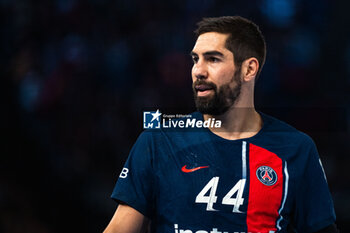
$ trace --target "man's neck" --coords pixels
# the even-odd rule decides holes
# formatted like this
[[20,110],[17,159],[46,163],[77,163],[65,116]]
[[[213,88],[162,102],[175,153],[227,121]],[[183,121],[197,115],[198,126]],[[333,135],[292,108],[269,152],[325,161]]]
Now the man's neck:
[[203,116],[205,121],[210,118],[214,118],[217,120],[221,120],[222,123],[220,128],[209,128],[213,133],[225,139],[233,140],[252,137],[258,133],[262,127],[263,122],[262,121],[260,114],[257,113],[254,107],[248,108],[241,108],[233,107],[223,114],[218,116],[214,116],[205,114]]

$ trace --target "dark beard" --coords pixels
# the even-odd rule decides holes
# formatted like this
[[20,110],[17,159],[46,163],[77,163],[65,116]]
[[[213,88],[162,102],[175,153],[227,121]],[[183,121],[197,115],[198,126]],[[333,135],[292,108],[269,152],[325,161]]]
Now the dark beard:
[[[197,80],[193,85],[194,99],[197,110],[203,114],[207,114],[216,116],[224,114],[235,102],[239,96],[241,89],[240,70],[237,70],[232,78],[231,82],[222,86],[218,89],[214,83],[210,82],[206,82],[203,80]],[[195,89],[195,85],[205,84],[211,87],[214,92],[214,96],[202,97],[197,97],[197,92]],[[234,81],[238,84],[232,90],[229,85]]]

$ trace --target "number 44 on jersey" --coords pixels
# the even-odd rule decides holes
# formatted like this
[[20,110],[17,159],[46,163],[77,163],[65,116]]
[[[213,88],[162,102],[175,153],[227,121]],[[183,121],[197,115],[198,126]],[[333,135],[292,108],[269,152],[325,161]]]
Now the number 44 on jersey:
[[[213,208],[213,204],[217,202],[217,199],[216,192],[219,182],[219,177],[213,177],[204,187],[199,193],[196,197],[195,202],[196,203],[206,203],[207,205],[206,210],[209,211],[217,211],[217,210]],[[245,185],[246,181],[246,179],[240,179],[228,193],[226,194],[221,203],[224,205],[233,205],[233,212],[236,213],[242,213],[239,209],[239,207],[243,204],[244,200],[244,198],[242,198]],[[208,196],[206,194],[209,192]],[[237,195],[234,197],[232,196]]]

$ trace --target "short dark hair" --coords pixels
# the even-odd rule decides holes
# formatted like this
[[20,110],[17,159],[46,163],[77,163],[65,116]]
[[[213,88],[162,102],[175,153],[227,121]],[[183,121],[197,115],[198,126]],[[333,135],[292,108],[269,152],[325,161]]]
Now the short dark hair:
[[266,54],[266,45],[265,40],[259,28],[256,24],[249,20],[240,16],[221,16],[223,17],[204,18],[199,22],[197,24],[198,28],[194,32],[197,37],[204,33],[211,32],[216,32],[224,34],[230,34],[226,41],[226,48],[232,52],[234,56],[235,66],[241,67],[243,61],[249,58],[254,57],[258,60],[259,64],[259,68],[257,74],[258,77],[265,62]]

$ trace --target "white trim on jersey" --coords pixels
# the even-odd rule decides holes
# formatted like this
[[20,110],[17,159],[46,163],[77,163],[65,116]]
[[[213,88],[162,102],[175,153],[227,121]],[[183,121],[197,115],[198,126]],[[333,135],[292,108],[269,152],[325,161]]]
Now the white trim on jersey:
[[320,158],[319,159],[319,163],[323,172],[324,178],[326,181],[328,183],[324,168],[322,162]]
[[283,219],[283,215],[282,217],[281,213],[283,209],[287,198],[288,192],[289,172],[288,174],[287,162],[285,161],[284,173],[285,175],[285,186],[284,195],[281,207],[278,212],[280,216],[277,222],[277,226],[278,230],[281,230],[282,229],[280,225],[280,223]]
[[246,141],[242,141],[242,179],[246,179],[247,173],[246,158],[246,151],[247,151],[246,149],[247,145]]

